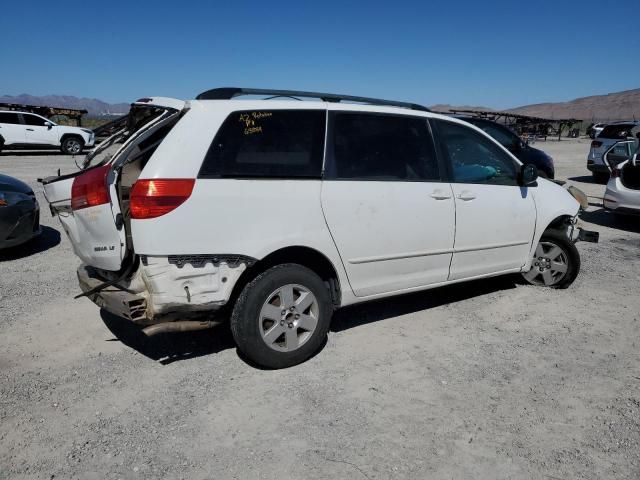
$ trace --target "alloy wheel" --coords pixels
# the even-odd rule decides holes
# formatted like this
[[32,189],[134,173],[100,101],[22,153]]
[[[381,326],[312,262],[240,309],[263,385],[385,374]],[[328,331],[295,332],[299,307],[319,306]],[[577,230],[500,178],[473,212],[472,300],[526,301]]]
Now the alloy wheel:
[[551,286],[560,282],[566,275],[569,265],[568,256],[562,247],[552,242],[544,241],[539,243],[534,254],[530,271],[523,274],[524,278],[531,283],[537,285]]
[[303,286],[295,284],[289,284],[281,287],[270,294],[264,303],[259,316],[259,330],[262,338],[266,345],[272,349],[282,352],[289,352],[300,348],[313,334],[317,326],[319,315],[319,304],[316,298],[310,290]]
[[72,154],[76,154],[80,153],[82,147],[81,146],[80,142],[74,139],[70,139],[65,142],[66,149],[68,152]]

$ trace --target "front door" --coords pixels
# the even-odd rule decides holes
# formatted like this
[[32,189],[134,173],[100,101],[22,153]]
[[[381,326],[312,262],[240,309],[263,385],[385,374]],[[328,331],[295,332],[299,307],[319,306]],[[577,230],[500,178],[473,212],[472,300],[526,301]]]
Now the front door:
[[424,117],[341,111],[333,111],[330,115],[325,168],[322,190],[322,205],[327,223],[341,257],[354,294],[361,297],[404,290],[445,281],[448,276],[454,237],[455,208],[450,183],[441,181],[441,174],[428,125]]
[[26,142],[30,144],[39,145],[56,145],[58,140],[56,127],[47,126],[47,120],[39,116],[25,113],[26,114],[22,114],[25,125],[24,125],[26,136]]
[[443,155],[448,160],[456,206],[456,230],[454,250],[449,279],[455,280],[496,273],[518,270],[526,263],[534,234],[536,219],[536,210],[530,187],[522,187],[518,185],[519,164],[493,140],[469,127],[458,123],[438,120],[437,125],[437,134]]

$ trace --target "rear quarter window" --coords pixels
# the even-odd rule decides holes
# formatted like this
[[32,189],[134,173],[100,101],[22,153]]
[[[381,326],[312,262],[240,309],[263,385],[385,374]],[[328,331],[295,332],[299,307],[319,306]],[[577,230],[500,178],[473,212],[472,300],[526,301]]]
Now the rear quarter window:
[[633,136],[632,130],[634,131],[638,129],[635,124],[624,124],[620,125],[609,125],[605,127],[599,135],[599,137],[604,138],[621,140]]
[[216,135],[207,153],[200,171],[200,178],[226,177],[231,178],[320,178],[322,170],[326,117],[326,110],[246,110],[231,113],[223,123]]
[[20,120],[19,119],[18,114],[14,113],[6,112],[0,112],[0,123],[9,124],[20,124]]

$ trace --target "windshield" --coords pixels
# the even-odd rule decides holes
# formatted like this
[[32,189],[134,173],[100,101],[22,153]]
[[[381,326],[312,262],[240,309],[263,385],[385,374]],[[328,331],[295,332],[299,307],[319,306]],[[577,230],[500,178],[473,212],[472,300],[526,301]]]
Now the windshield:
[[133,105],[125,120],[116,125],[116,129],[90,152],[86,156],[81,166],[84,169],[100,165],[109,162],[118,151],[126,142],[147,125],[159,119],[169,109],[159,107],[143,105]]

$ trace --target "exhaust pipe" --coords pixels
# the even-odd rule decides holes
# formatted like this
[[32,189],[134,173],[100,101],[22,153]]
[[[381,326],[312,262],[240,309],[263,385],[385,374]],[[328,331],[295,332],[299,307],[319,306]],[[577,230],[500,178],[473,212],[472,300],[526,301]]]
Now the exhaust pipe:
[[203,330],[212,328],[220,324],[220,321],[195,321],[176,321],[156,324],[143,328],[142,332],[148,337],[154,336],[162,333],[185,332]]

